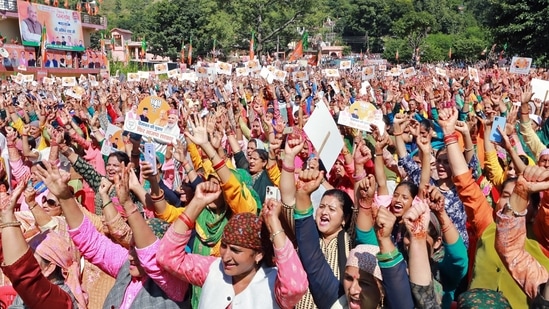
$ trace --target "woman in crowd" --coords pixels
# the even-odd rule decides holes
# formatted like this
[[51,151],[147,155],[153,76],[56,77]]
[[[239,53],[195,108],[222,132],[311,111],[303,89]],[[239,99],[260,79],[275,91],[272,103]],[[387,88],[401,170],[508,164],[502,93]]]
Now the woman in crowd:
[[[39,177],[58,198],[63,209],[68,224],[70,228],[69,232],[75,244],[85,258],[116,279],[115,284],[106,299],[103,308],[118,307],[140,308],[144,306],[153,306],[161,308],[179,308],[188,287],[188,283],[179,280],[159,268],[156,263],[156,256],[159,242],[158,238],[162,237],[167,225],[157,219],[146,221],[140,214],[137,207],[131,200],[129,194],[130,173],[133,173],[133,166],[121,165],[119,173],[114,176],[117,195],[120,204],[124,207],[129,225],[132,229],[133,239],[129,250],[113,243],[94,229],[89,219],[84,216],[67,187],[68,177],[61,176],[57,168],[46,163],[46,169],[39,167],[37,173]],[[143,169],[151,169],[151,165],[145,165]],[[160,196],[153,196],[153,200],[163,198]]]
[[[193,199],[185,211],[169,229],[162,241],[157,257],[159,264],[180,278],[194,285],[201,286],[202,291],[198,308],[279,308],[293,308],[305,293],[307,286],[306,274],[291,243],[283,231],[279,218],[282,206],[279,202],[271,200],[266,201],[262,215],[266,230],[259,217],[250,213],[235,214],[226,225],[223,234],[220,258],[186,253],[185,249],[198,216],[208,204],[217,199],[221,192],[220,186],[214,182],[204,182],[198,186]],[[272,267],[273,259],[272,252],[273,248],[276,267]]]
[[[350,197],[343,191],[336,189],[329,190],[324,193],[316,211],[316,215],[313,219],[313,207],[310,196],[320,185],[320,180],[316,185],[312,183],[306,185],[298,181],[296,190],[294,158],[301,150],[303,146],[303,139],[297,135],[290,135],[286,142],[284,159],[282,165],[280,188],[282,200],[284,207],[291,208],[295,205],[294,215],[296,226],[296,234],[298,247],[315,242],[319,245],[335,277],[342,281],[346,262],[353,238],[348,233],[352,224],[353,203]],[[309,308],[320,303],[316,299],[315,293],[325,293],[314,286],[315,281],[311,280],[309,288],[311,294],[307,294],[297,308]],[[305,268],[309,276],[311,275],[310,267],[314,264],[299,252]],[[310,223],[301,230],[300,225],[301,220]],[[325,176],[315,169],[317,175]],[[314,170],[306,170],[301,172],[307,173]]]
[[[16,219],[14,212],[18,199],[27,185],[22,181],[11,196],[4,196],[0,208],[2,224],[0,224],[3,256],[2,271],[10,280],[18,295],[14,303],[15,308],[46,308],[75,309],[80,308],[75,295],[82,299],[82,291],[79,287],[77,266],[74,273],[74,266],[66,278],[70,277],[71,287],[68,286],[63,272],[73,265],[77,265],[73,258],[68,243],[64,246],[62,238],[52,232],[39,236],[34,243],[34,253],[27,243],[20,228],[21,224]],[[86,303],[80,303],[81,308],[86,308]]]

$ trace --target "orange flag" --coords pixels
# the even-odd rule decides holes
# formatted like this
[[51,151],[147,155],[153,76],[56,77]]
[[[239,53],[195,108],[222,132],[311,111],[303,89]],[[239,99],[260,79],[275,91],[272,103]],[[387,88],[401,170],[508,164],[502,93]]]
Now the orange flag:
[[249,55],[250,61],[254,59],[255,54],[254,53],[254,47],[255,49],[254,42],[254,33],[252,30],[252,37],[250,43],[249,51]]
[[292,61],[295,61],[299,59],[303,56],[303,42],[301,39],[297,44],[294,50],[290,56],[289,59],[290,63]]
[[191,36],[190,42],[188,56],[188,63],[189,67],[191,66],[192,62],[192,38]]

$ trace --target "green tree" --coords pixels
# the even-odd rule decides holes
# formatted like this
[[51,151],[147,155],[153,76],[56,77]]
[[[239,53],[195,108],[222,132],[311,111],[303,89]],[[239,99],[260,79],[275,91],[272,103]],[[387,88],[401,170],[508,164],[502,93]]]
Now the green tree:
[[267,44],[275,42],[280,34],[284,37],[292,36],[297,39],[300,35],[295,31],[298,26],[308,26],[303,23],[309,15],[316,13],[315,6],[317,1],[311,0],[290,1],[286,0],[236,0],[230,1],[218,0],[219,7],[227,13],[236,23],[234,30],[235,47],[246,48],[249,46],[249,41],[253,30],[255,34],[255,44],[257,53],[261,55]]
[[546,0],[528,0],[524,1],[510,0],[501,0],[499,1],[490,1],[490,14],[488,18],[488,24],[492,29],[495,41],[499,46],[508,45],[507,55],[519,54],[525,56],[530,56],[535,58],[546,59],[549,55],[547,49],[547,45],[549,41],[549,22],[547,18],[549,14],[549,7]]
[[421,47],[428,34],[436,24],[436,21],[433,15],[425,11],[419,12],[412,11],[407,13],[400,19],[393,24],[392,30],[395,35],[406,40],[410,48],[414,50]]

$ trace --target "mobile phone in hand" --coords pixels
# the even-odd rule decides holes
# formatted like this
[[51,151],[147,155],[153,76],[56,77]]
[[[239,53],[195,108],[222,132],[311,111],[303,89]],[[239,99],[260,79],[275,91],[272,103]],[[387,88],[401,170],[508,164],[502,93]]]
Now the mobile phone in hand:
[[149,163],[154,171],[153,175],[157,175],[156,158],[156,154],[155,147],[153,143],[145,143],[144,146],[144,155],[145,161]]
[[506,117],[501,117],[497,116],[494,120],[490,134],[490,141],[497,143],[501,142],[503,137],[498,129],[499,126],[503,132],[503,130],[505,130],[506,121]]
[[275,186],[268,186],[267,185],[266,190],[265,200],[270,199],[274,199],[278,201],[279,201],[281,197],[279,188]]

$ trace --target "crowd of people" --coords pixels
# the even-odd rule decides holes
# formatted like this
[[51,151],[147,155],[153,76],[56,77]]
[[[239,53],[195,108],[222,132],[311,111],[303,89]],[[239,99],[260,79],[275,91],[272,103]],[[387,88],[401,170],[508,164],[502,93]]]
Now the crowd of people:
[[[301,68],[308,71],[308,81],[268,81],[258,76],[215,76],[193,82],[152,78],[130,83],[106,78],[97,85],[81,84],[86,91],[79,100],[65,94],[60,84],[2,82],[0,90],[0,213],[2,285],[13,287],[17,295],[10,308],[321,308],[549,308],[549,181],[549,101],[534,96],[531,79],[549,80],[549,74],[540,68],[527,75],[512,74],[500,67],[478,69],[479,82],[472,80],[466,69],[446,68],[443,74],[426,65],[411,76],[379,74],[365,83],[359,70],[339,70],[340,77],[327,77],[316,67]],[[316,149],[303,128],[322,104],[329,110],[334,122],[356,102],[373,105],[383,116],[383,125],[371,124],[369,132],[337,124],[344,144],[333,166],[325,165],[323,153],[330,145]],[[123,131],[124,147],[111,147],[108,155],[101,151],[110,125],[124,129],[125,120],[148,123],[151,111],[137,103],[156,96],[170,105],[154,123],[176,137],[171,141]],[[148,161],[146,143],[155,143],[156,162]]]

